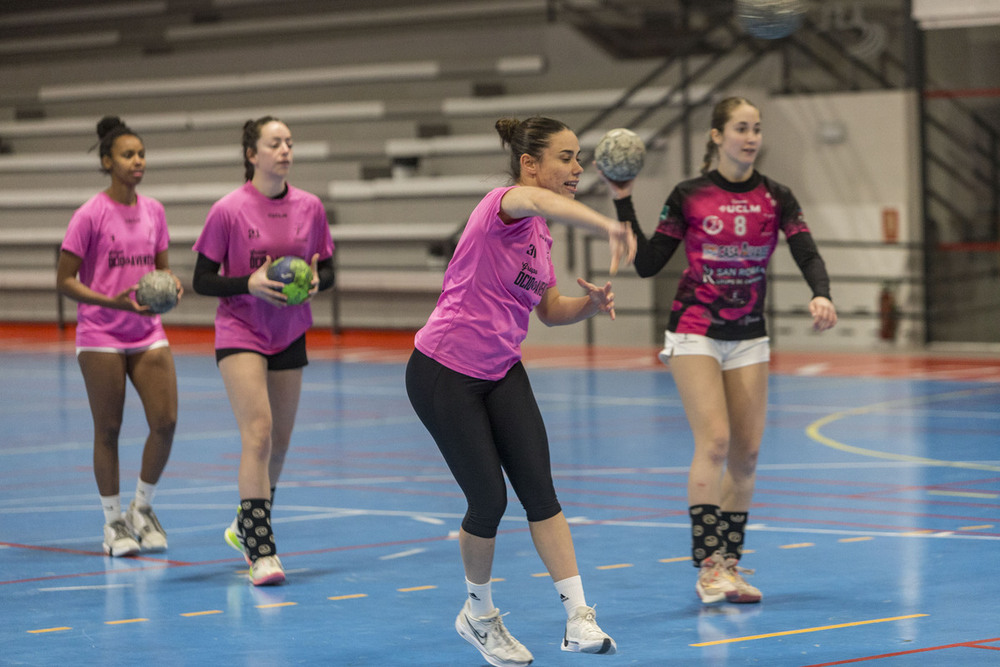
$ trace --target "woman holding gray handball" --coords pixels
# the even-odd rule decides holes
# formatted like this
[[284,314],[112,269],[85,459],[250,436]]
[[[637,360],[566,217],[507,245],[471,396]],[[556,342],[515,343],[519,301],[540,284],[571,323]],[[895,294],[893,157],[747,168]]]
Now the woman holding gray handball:
[[[176,423],[178,399],[175,366],[159,314],[176,304],[183,291],[178,279],[169,271],[168,252],[169,238],[163,205],[135,191],[145,172],[145,149],[141,138],[118,118],[108,116],[97,124],[99,155],[102,170],[109,175],[112,183],[81,206],[72,216],[61,248],[57,271],[57,290],[77,302],[76,353],[86,387],[94,424],[93,468],[105,516],[103,551],[113,557],[134,555],[142,551],[164,551],[168,539],[152,508],[153,494],[169,457]],[[149,427],[134,498],[123,515],[120,501],[118,444],[128,380],[133,384],[141,400]],[[150,274],[155,274],[158,298],[143,305]]]

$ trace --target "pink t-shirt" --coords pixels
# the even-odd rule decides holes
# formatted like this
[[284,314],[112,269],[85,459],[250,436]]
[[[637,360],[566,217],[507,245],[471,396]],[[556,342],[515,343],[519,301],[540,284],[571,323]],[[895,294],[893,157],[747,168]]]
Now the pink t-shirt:
[[[296,256],[309,261],[317,252],[321,261],[333,256],[333,244],[325,210],[319,197],[290,185],[284,197],[272,200],[260,193],[249,181],[241,187],[227,195],[211,206],[204,228],[194,246],[195,251],[220,264],[220,275],[236,277],[249,275],[263,264],[268,255],[274,260],[284,256]],[[313,323],[309,301],[299,305],[279,307],[248,294],[220,298],[215,320],[215,349],[234,348],[249,349],[268,355],[282,351],[309,329]]]
[[[155,256],[168,248],[169,238],[164,209],[158,201],[138,194],[136,204],[130,206],[117,203],[102,191],[94,196],[73,213],[61,249],[81,258],[79,280],[94,291],[109,296],[115,296],[125,289],[136,284],[145,273],[155,269]],[[85,303],[77,303],[76,346],[84,347],[140,348],[166,338],[159,316],[147,316]]]
[[551,258],[552,239],[545,220],[539,217],[524,218],[507,226],[499,216],[501,198],[512,187],[501,187],[489,192],[472,212],[453,257],[445,273],[442,293],[427,323],[416,334],[415,347],[429,357],[457,372],[481,379],[494,381],[502,378],[521,357],[520,345],[527,334],[530,314],[548,288],[557,284]]

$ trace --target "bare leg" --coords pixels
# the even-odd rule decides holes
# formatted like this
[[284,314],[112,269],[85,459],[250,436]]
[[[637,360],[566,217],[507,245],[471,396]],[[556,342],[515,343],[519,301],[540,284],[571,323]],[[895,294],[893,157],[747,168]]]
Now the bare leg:
[[224,357],[218,364],[240,432],[241,442],[241,453],[238,480],[240,498],[270,498],[270,483],[269,468],[271,453],[272,416],[267,390],[267,363],[265,357],[252,353],[240,353]]
[[94,424],[94,440],[93,463],[95,478],[100,496],[110,496],[119,494],[119,460],[118,445],[125,401],[126,379],[126,361],[123,354],[100,352],[81,352],[78,357],[86,388]]
[[484,584],[490,581],[495,547],[495,538],[485,538],[474,536],[460,528],[459,533],[459,543],[466,579],[476,584]]
[[268,371],[267,376],[268,394],[272,419],[271,444],[271,453],[269,463],[269,472],[270,488],[277,485],[289,447],[301,393],[303,370],[299,368],[279,371]]
[[574,547],[569,527],[564,515],[561,511],[560,513],[546,520],[535,522],[529,522],[530,531],[537,551],[553,580],[557,582],[578,575],[578,570]]
[[732,432],[730,450],[722,483],[721,506],[723,510],[740,512],[749,511],[754,490],[757,461],[766,420],[767,400],[768,364],[762,363],[731,370],[724,373],[726,400]]
[[688,505],[712,504],[721,505],[723,473],[730,447],[730,427],[727,416],[725,387],[720,366],[712,356],[686,355],[671,357],[670,368],[679,392],[694,439],[694,452],[688,478]]
[[177,420],[178,402],[176,375],[172,353],[168,347],[163,347],[127,356],[129,374],[142,402],[150,431],[144,446],[140,476],[141,480],[154,485],[158,482],[170,455]]

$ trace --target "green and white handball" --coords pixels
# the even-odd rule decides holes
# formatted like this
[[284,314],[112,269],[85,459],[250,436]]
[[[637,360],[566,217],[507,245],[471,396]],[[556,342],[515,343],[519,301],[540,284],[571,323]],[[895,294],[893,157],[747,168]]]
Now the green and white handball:
[[298,257],[286,256],[277,259],[270,266],[267,272],[267,278],[274,281],[286,283],[281,291],[286,295],[288,305],[297,305],[303,303],[308,297],[312,285],[313,275],[310,264]]

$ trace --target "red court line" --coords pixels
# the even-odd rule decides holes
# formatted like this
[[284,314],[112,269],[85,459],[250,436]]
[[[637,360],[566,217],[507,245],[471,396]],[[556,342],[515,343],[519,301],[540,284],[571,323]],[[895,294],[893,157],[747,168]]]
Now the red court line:
[[[917,350],[874,352],[837,351],[792,351],[776,350],[772,353],[771,372],[777,374],[807,374],[821,376],[862,377],[928,377],[936,379],[1000,382],[1000,358],[996,355],[954,355]],[[524,362],[556,367],[643,370],[666,369],[656,358],[656,345],[636,347],[569,345],[533,345],[528,342],[523,349]],[[372,362],[405,360],[412,346],[414,332],[406,330],[346,330],[336,335],[329,329],[317,327],[307,333],[310,356],[319,359],[335,359],[359,355]],[[0,350],[73,353],[74,347],[74,327],[70,324],[63,332],[53,323],[9,323],[0,323]],[[173,349],[178,354],[212,354],[214,334],[212,327],[165,326]]]
[[983,644],[995,642],[1000,642],[1000,637],[992,638],[925,648],[856,658],[839,661],[806,665],[802,667],[831,667],[837,665],[842,665],[889,658],[901,656],[918,654],[955,648],[979,648],[989,650],[1000,650],[1000,647],[983,646]]

